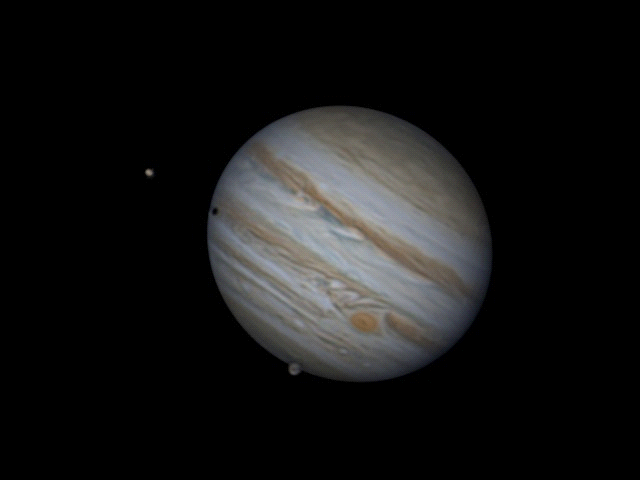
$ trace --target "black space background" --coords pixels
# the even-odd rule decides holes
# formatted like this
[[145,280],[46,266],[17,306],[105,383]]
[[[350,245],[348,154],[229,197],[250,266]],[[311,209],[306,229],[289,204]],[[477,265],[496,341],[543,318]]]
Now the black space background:
[[[521,279],[538,267],[524,245],[531,219],[530,197],[521,192],[529,183],[531,117],[539,115],[543,93],[526,68],[512,69],[508,61],[487,64],[483,58],[473,63],[452,60],[431,69],[394,67],[381,74],[356,63],[333,64],[330,60],[296,70],[291,65],[249,62],[219,64],[213,61],[194,68],[193,58],[180,63],[179,55],[169,67],[160,62],[132,66],[126,74],[105,72],[99,105],[108,120],[101,134],[104,171],[112,183],[107,209],[113,221],[105,234],[111,252],[104,268],[117,273],[98,309],[110,312],[95,343],[109,352],[98,374],[101,395],[127,415],[145,418],[152,425],[157,416],[209,426],[229,419],[250,429],[264,420],[288,429],[325,411],[327,430],[345,422],[373,417],[424,426],[464,419],[507,423],[528,413],[534,398],[547,397],[548,391],[540,389],[531,354],[534,296],[525,290]],[[469,331],[449,352],[422,370],[394,380],[361,384],[329,381],[306,374],[290,377],[286,365],[258,346],[231,317],[216,288],[207,253],[206,232],[209,204],[219,175],[233,155],[254,133],[281,117],[303,109],[329,105],[354,105],[384,111],[415,124],[444,145],[465,168],[483,199],[492,229],[494,255],[493,272],[485,303]],[[154,168],[155,178],[145,178],[145,168]],[[538,122],[538,136],[546,133]]]

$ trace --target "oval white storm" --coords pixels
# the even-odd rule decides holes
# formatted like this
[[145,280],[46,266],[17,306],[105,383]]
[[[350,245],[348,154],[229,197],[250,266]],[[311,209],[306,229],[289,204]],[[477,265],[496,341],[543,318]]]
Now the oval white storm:
[[208,215],[208,250],[216,285],[233,316],[256,342],[288,365],[296,365],[292,374],[303,372],[330,379],[354,382],[378,381],[398,377],[420,369],[447,352],[473,323],[485,297],[491,272],[492,252],[488,219],[478,192],[464,169],[444,147],[422,130],[390,114],[357,107],[322,107],[295,113],[272,123],[249,139],[228,163],[215,188]]

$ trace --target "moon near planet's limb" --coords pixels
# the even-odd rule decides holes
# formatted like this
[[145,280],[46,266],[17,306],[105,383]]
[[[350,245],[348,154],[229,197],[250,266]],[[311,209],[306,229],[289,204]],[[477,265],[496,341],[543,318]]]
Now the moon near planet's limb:
[[391,379],[424,367],[447,351],[468,330],[484,300],[491,272],[492,250],[488,219],[478,192],[463,168],[441,144],[417,127],[389,114],[358,107],[322,107],[295,113],[272,123],[249,139],[228,163],[216,186],[209,210],[207,234],[209,255],[216,285],[234,317],[255,341],[282,361],[297,367],[302,362],[306,373],[335,380],[361,382]]

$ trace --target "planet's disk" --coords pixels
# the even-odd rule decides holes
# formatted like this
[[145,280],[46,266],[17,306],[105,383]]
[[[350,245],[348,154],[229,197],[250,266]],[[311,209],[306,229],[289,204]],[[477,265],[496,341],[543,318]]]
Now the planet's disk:
[[209,256],[216,284],[234,317],[259,344],[286,363],[313,375],[344,381],[375,381],[397,377],[424,367],[449,349],[466,332],[483,302],[490,278],[492,254],[490,229],[483,204],[470,178],[449,152],[425,132],[396,117],[378,111],[354,107],[324,107],[299,112],[276,121],[253,136],[232,158],[217,183],[209,210],[208,233]]

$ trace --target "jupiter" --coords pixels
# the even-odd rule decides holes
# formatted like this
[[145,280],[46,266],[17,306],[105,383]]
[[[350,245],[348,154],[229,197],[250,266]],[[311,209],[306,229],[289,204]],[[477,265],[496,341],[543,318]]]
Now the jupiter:
[[231,159],[216,185],[209,211],[207,235],[209,257],[217,287],[232,314],[252,338],[277,358],[301,371],[337,381],[368,382],[391,379],[419,370],[448,351],[468,329],[483,303],[491,273],[492,251],[489,223],[480,196],[465,170],[441,144],[417,127],[394,116],[366,108],[334,106],[300,111],[274,122],[250,138]]

